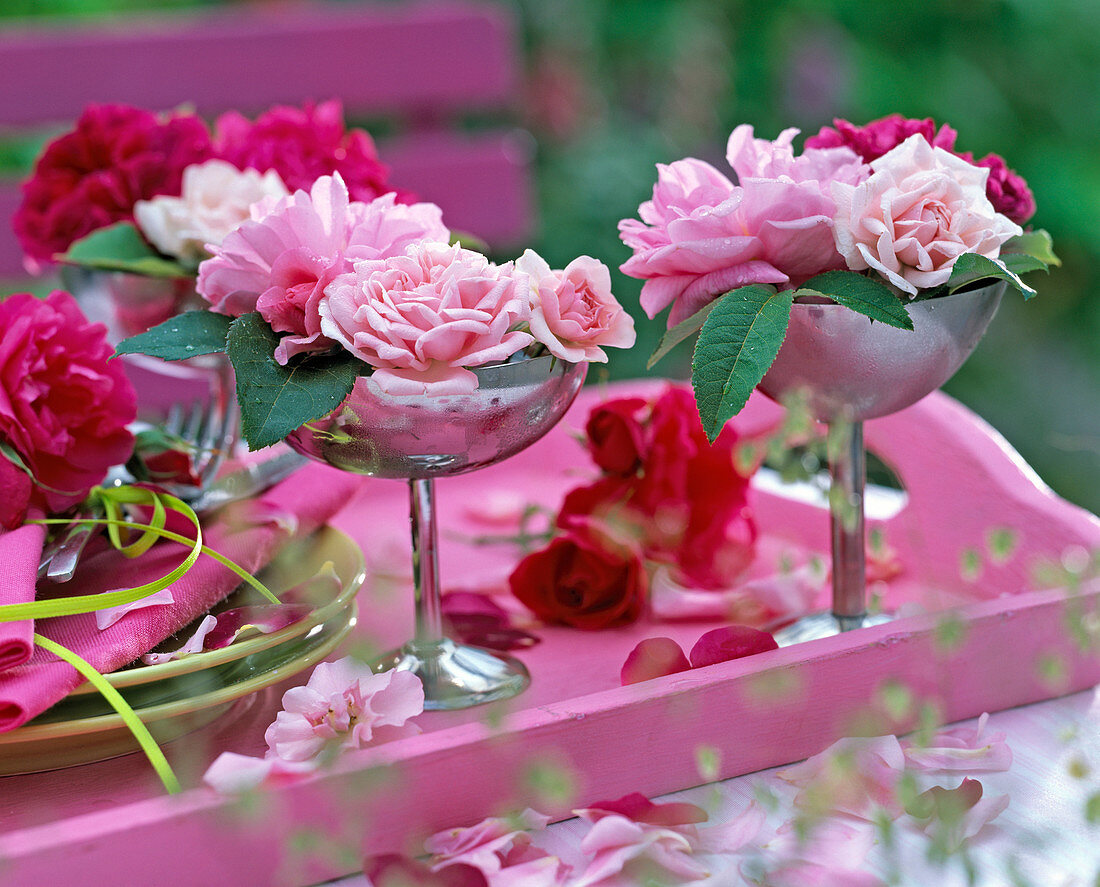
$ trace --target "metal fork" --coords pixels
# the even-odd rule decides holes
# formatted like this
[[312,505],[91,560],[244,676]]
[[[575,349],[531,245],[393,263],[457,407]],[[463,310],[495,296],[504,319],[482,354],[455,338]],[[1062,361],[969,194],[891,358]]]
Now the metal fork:
[[[162,426],[166,433],[179,439],[191,449],[193,472],[199,480],[198,484],[162,484],[166,491],[185,501],[197,500],[215,477],[236,436],[237,411],[212,399],[206,402],[196,401],[187,409],[178,403],[171,404]],[[70,581],[88,542],[103,529],[101,524],[79,522],[80,518],[102,516],[83,513],[45,547],[39,564],[38,577],[61,583]],[[124,466],[113,466],[103,485],[118,486],[134,482],[134,478]]]

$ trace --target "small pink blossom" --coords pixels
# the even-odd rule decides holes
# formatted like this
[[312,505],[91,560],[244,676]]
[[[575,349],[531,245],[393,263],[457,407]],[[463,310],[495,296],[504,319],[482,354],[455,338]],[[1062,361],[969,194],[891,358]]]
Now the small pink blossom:
[[532,342],[534,337],[515,328],[529,319],[528,275],[514,272],[510,265],[496,267],[478,253],[441,242],[417,242],[401,256],[357,262],[353,273],[343,274],[328,286],[320,307],[322,332],[375,369],[370,381],[389,394],[452,394],[473,391],[478,385],[476,374],[465,368],[503,361]]
[[323,662],[317,666],[306,685],[289,689],[283,696],[283,709],[265,733],[269,757],[277,757],[287,761],[306,761],[314,759],[329,747],[362,748],[369,744],[387,741],[420,732],[418,727],[406,722],[423,711],[424,696],[420,678],[409,672],[392,670],[378,674],[373,674],[368,666],[349,656],[334,662]]
[[391,193],[366,204],[349,201],[347,188],[339,174],[318,178],[309,192],[300,191],[274,204],[253,208],[253,217],[230,234],[199,267],[198,290],[217,312],[238,316],[257,309],[276,332],[283,333],[275,358],[284,364],[295,354],[327,349],[335,343],[321,333],[319,309],[327,285],[339,275],[351,271],[356,260],[380,258],[400,254],[409,244],[426,238],[447,240],[449,233],[441,221],[441,211],[434,204],[399,205]]
[[250,218],[250,210],[253,205],[267,199],[274,201],[290,194],[278,175],[272,170],[262,174],[253,169],[241,170],[222,160],[211,160],[189,166],[183,170],[181,192],[178,197],[164,195],[137,201],[134,206],[134,218],[143,235],[161,252],[189,262],[197,263],[208,256],[207,244],[220,244],[231,231]]
[[985,194],[987,172],[942,149],[931,147],[922,135],[914,135],[872,163],[872,175],[857,187],[836,181],[831,188],[836,201],[835,245],[851,270],[874,269],[896,287],[914,297],[921,290],[947,283],[959,254],[974,253],[996,260],[1003,242],[1023,231],[1017,224],[995,211]]
[[891,734],[872,738],[856,737],[842,738],[822,752],[781,771],[776,775],[801,789],[795,799],[796,806],[816,814],[839,812],[869,819],[873,808],[883,808],[894,813],[901,812],[895,789],[905,769],[905,755],[897,738]]
[[516,270],[528,275],[530,280],[530,330],[535,339],[545,345],[551,354],[563,360],[574,362],[606,362],[608,357],[601,346],[627,348],[633,345],[636,337],[633,320],[612,295],[609,271],[603,263],[584,255],[569,263],[564,270],[552,270],[542,257],[528,249],[515,264]]
[[283,785],[298,781],[314,771],[318,765],[313,761],[289,761],[275,757],[261,758],[224,751],[203,774],[203,783],[221,794],[237,794],[267,786]]
[[983,713],[974,727],[962,726],[946,729],[936,733],[925,746],[909,741],[901,743],[909,766],[917,770],[966,770],[974,772],[1004,771],[1010,768],[1013,758],[1012,753],[1006,741],[1006,734],[1001,731],[985,733],[985,728],[989,718],[989,713]]

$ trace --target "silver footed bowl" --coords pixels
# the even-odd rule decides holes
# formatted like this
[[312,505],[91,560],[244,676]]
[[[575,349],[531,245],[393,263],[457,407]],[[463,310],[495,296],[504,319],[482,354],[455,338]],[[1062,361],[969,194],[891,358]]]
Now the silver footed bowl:
[[758,387],[775,401],[800,390],[808,394],[811,413],[820,420],[860,421],[887,415],[912,405],[948,380],[974,350],[999,306],[1006,283],[1000,282],[980,289],[907,304],[915,329],[911,331],[892,327],[835,304],[794,303],[784,345]]
[[480,386],[468,394],[438,396],[385,394],[367,377],[359,378],[352,392],[336,410],[319,420],[305,424],[287,437],[287,443],[304,456],[349,472],[378,477],[412,479],[451,476],[479,469],[514,455],[543,436],[559,421],[583,384],[587,363],[571,364],[549,355],[515,362],[473,368]]

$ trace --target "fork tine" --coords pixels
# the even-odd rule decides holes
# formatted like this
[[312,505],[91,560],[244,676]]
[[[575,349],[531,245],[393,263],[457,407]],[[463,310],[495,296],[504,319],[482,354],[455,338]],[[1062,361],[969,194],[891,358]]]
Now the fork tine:
[[180,436],[183,428],[184,420],[183,408],[181,404],[177,402],[173,402],[170,406],[162,424],[163,430],[170,434]]

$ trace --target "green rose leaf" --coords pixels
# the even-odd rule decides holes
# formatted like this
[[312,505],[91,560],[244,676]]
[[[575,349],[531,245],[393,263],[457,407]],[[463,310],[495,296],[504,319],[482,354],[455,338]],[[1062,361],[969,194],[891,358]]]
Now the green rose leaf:
[[794,296],[824,296],[841,305],[875,320],[902,329],[913,330],[913,323],[903,302],[889,287],[874,278],[849,271],[837,270],[822,273],[807,281],[795,292]]
[[273,355],[280,338],[258,313],[249,313],[234,320],[229,330],[227,350],[235,371],[242,423],[242,433],[252,451],[276,444],[305,423],[320,418],[335,409],[351,391],[364,364],[347,352],[298,358],[285,366],[278,364]]
[[1026,300],[1036,296],[1036,291],[1024,283],[1018,274],[1007,268],[1003,262],[992,260],[975,253],[962,253],[956,260],[947,285],[949,293],[954,293],[966,288],[974,289],[976,284],[992,283],[996,280],[1005,280],[1021,292]]
[[742,409],[752,391],[771,366],[785,338],[793,300],[792,291],[777,292],[773,286],[754,284],[737,289],[719,299],[704,322],[697,341],[692,366],[692,382],[701,419],[710,441],[716,439],[726,421]]
[[1056,256],[1053,250],[1052,240],[1048,232],[1042,229],[1028,231],[1011,239],[1002,245],[1001,252],[1001,259],[1006,260],[1011,256],[1026,255],[1041,262],[1044,268],[1051,265],[1060,266],[1062,261]]
[[121,222],[97,230],[74,242],[65,253],[55,257],[61,262],[106,271],[121,271],[151,277],[188,278],[194,276],[194,271],[173,260],[165,258],[148,244],[131,222]]
[[686,319],[665,332],[662,336],[656,348],[648,360],[646,368],[651,369],[677,345],[701,329],[706,319],[717,304],[719,299],[712,301]]
[[226,351],[226,339],[234,318],[207,310],[195,310],[175,316],[143,333],[122,340],[116,348],[116,354],[140,353],[170,361],[181,360],[207,354]]

